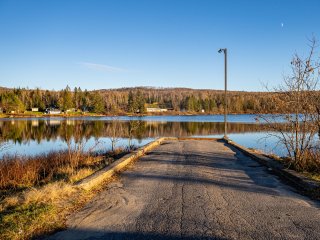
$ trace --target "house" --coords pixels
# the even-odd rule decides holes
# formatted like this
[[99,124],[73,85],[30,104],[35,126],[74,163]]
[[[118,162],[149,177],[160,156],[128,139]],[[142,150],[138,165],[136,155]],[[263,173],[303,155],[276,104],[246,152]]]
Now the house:
[[31,111],[34,112],[38,112],[39,110],[39,108],[35,107],[31,108]]
[[147,103],[145,104],[145,108],[147,112],[166,112],[169,110],[166,108],[161,108],[157,102],[149,104]]
[[61,114],[61,110],[59,109],[46,109],[45,112],[47,114]]
[[151,107],[150,108],[146,108],[146,111],[149,112],[166,112],[169,110],[165,108]]

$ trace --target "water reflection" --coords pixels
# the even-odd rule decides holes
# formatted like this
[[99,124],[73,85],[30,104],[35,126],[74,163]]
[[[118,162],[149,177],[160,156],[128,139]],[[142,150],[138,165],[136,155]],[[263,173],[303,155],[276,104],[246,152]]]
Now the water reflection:
[[[131,136],[137,139],[150,138],[154,138],[162,136],[178,136],[183,137],[197,135],[216,135],[223,134],[224,130],[224,124],[219,122],[158,122],[132,121],[113,121],[75,120],[54,120],[48,120],[0,121],[0,138],[6,140],[10,140],[16,143],[21,143],[32,140],[39,143],[43,140],[54,140],[58,138],[66,140],[71,137],[75,139],[76,141],[82,139],[83,137],[88,139],[92,137],[96,138],[113,136],[115,133],[117,137],[125,138]],[[229,123],[228,130],[231,133],[235,133],[254,132],[261,131],[261,125],[257,124],[237,123]]]
[[[116,121],[111,121],[91,118],[89,119],[71,119],[50,118],[46,119],[21,119],[0,121],[0,137],[2,141],[8,141],[12,143],[8,153],[27,154],[31,154],[40,153],[46,151],[64,149],[67,141],[79,142],[84,139],[90,143],[96,140],[101,140],[106,148],[110,148],[112,139],[117,138],[118,145],[125,145],[132,140],[132,144],[141,145],[158,137],[177,137],[200,136],[211,136],[218,137],[223,135],[224,131],[224,123],[220,122],[190,122],[184,121],[180,122],[160,121],[151,121],[135,120],[127,121],[124,119]],[[238,135],[254,136],[254,134],[263,131],[263,125],[256,123],[232,122],[228,124],[228,131],[231,136]]]

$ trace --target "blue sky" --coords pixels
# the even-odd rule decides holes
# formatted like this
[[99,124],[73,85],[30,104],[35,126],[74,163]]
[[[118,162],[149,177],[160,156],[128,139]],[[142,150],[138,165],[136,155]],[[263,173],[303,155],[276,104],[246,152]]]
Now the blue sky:
[[0,86],[11,87],[23,87],[59,90],[67,85],[72,87],[79,86],[83,89],[97,89],[142,86],[223,89],[223,55],[216,52],[220,47],[227,47],[229,52],[229,89],[234,90],[259,91],[264,89],[263,85],[276,86],[282,79],[282,75],[290,72],[289,65],[293,53],[297,52],[303,55],[307,52],[307,38],[313,35],[320,38],[319,16],[320,0],[270,0],[266,1],[242,0],[209,1],[201,0],[150,0],[146,1],[132,0],[69,1],[59,0],[52,1],[46,0],[30,1],[0,0]]

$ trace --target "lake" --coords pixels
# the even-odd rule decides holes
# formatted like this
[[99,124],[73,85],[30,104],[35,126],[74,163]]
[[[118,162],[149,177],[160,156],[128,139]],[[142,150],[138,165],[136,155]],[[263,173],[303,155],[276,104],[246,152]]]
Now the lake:
[[[11,155],[35,155],[55,151],[67,149],[68,145],[74,145],[80,142],[84,145],[87,150],[91,149],[95,151],[101,151],[110,150],[113,141],[117,147],[128,147],[129,145],[142,146],[159,137],[210,137],[214,138],[219,137],[223,137],[224,131],[224,115],[197,115],[195,116],[158,116],[130,117],[126,116],[118,117],[87,117],[65,118],[12,118],[0,120],[0,136],[3,142],[7,143],[6,148],[1,151],[0,157],[6,154]],[[276,147],[276,138],[265,138],[267,134],[264,129],[263,123],[257,121],[257,115],[228,115],[228,134],[229,138],[238,143],[247,147],[260,149],[269,153],[275,153],[279,155],[283,155],[283,151]]]

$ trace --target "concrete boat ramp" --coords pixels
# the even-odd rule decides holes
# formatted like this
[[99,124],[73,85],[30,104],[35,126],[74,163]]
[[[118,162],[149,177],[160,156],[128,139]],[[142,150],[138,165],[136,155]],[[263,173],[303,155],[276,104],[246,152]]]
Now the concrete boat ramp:
[[98,195],[80,211],[69,217],[66,230],[55,234],[49,239],[202,239],[320,239],[320,214],[319,203],[301,195],[281,181],[278,177],[270,173],[268,169],[222,141],[204,140],[167,140],[137,161],[128,169],[120,174],[119,179],[107,185],[106,189]]

